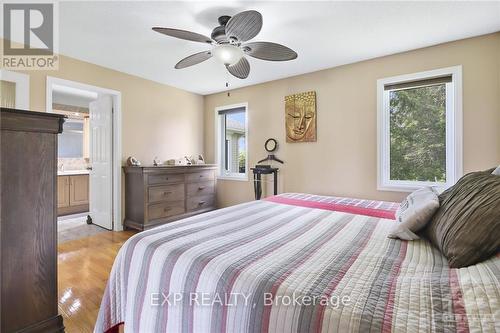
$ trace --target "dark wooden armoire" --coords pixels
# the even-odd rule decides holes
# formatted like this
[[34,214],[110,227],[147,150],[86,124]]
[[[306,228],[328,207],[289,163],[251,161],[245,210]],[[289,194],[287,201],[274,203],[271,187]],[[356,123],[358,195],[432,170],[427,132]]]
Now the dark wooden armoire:
[[64,116],[54,114],[1,108],[0,123],[1,128],[0,155],[1,172],[0,179],[1,195],[0,216],[0,265],[1,269],[0,282],[1,287],[0,300],[0,329],[1,333],[20,332],[26,333],[43,332],[64,332],[62,317],[58,314],[57,275],[57,211],[56,207],[57,155],[57,135],[62,132]]

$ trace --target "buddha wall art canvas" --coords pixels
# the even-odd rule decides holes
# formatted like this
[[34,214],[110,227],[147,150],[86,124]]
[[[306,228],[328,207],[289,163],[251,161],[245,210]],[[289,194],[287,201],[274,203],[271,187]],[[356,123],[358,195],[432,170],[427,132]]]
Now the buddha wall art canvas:
[[317,140],[316,107],[316,95],[315,91],[306,92],[290,95],[285,97],[285,116],[286,138],[286,142],[292,143],[297,142],[314,142]]

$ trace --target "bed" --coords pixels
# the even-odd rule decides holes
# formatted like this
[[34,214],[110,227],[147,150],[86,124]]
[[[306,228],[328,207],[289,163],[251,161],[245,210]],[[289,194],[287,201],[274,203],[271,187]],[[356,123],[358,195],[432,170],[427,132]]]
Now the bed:
[[444,256],[426,240],[404,241],[387,238],[398,204],[387,202],[287,193],[263,200],[250,202],[185,219],[135,235],[126,242],[117,255],[103,298],[94,332],[114,332],[121,323],[127,332],[490,332],[500,331],[500,257],[496,256],[476,265],[460,269],[450,269]]

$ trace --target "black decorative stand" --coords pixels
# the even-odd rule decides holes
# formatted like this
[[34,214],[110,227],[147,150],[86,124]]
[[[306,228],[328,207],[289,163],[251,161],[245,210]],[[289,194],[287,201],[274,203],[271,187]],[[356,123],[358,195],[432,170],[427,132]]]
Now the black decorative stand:
[[278,172],[279,168],[274,168],[267,165],[263,166],[256,165],[256,167],[250,169],[253,171],[254,179],[254,187],[255,197],[256,201],[261,199],[262,191],[262,179],[261,175],[266,174],[273,174],[274,195],[277,195],[278,181]]

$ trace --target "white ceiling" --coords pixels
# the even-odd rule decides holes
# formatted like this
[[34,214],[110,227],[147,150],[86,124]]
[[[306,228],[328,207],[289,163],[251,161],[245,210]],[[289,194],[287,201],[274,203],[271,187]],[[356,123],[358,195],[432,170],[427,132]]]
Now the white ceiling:
[[[201,94],[207,94],[225,90],[225,81],[229,82],[231,88],[236,88],[409,50],[493,32],[500,31],[500,2],[271,2],[101,2],[61,2],[59,9],[60,52],[65,55]],[[179,40],[153,32],[150,27],[157,26],[170,27],[189,30],[210,36],[211,30],[217,25],[217,18],[221,15],[232,15],[247,9],[255,9],[262,13],[264,20],[263,28],[254,41],[271,41],[283,44],[298,52],[298,59],[287,62],[268,62],[249,57],[251,72],[247,79],[241,80],[227,74],[224,66],[213,59],[186,69],[177,70],[173,67],[179,60],[191,54],[208,49],[205,44]]]

